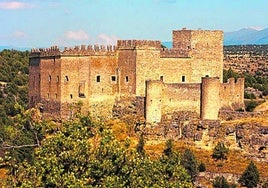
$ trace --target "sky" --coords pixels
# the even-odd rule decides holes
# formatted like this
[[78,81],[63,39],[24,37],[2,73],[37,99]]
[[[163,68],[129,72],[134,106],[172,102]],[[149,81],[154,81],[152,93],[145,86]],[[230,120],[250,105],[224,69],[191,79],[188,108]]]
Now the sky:
[[184,28],[191,29],[222,30],[226,32],[235,31],[244,28],[255,28],[260,30],[268,27],[268,0],[0,0],[0,46],[10,46],[36,48],[43,47],[49,47],[53,45],[64,46],[72,46],[84,44],[116,44],[116,40],[121,39],[142,39],[168,41],[172,41],[172,30],[178,30]]

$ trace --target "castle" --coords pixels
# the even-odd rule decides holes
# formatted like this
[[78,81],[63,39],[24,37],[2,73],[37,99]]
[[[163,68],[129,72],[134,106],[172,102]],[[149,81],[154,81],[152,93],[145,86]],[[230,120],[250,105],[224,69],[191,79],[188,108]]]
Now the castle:
[[77,46],[73,48],[66,48],[61,51],[56,46],[46,49],[32,49],[30,56],[29,83],[29,107],[39,106],[45,115],[66,119],[73,114],[73,105],[78,103],[82,104],[82,111],[92,113],[110,115],[116,102],[127,99],[135,101],[141,105],[136,105],[149,123],[160,122],[162,116],[168,113],[178,111],[192,111],[198,113],[201,119],[217,120],[219,111],[226,108],[235,110],[244,108],[244,79],[240,78],[236,81],[230,78],[227,83],[223,83],[223,32],[216,30],[211,31],[205,30],[191,30],[184,29],[173,31],[173,49],[162,48],[160,41],[144,40],[117,40],[117,46]]

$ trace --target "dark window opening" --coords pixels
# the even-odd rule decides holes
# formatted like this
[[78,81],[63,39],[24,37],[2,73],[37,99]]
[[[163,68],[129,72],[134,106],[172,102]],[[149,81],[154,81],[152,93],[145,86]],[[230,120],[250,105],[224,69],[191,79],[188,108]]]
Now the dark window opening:
[[111,76],[111,79],[114,83],[116,80],[116,76]]
[[100,77],[99,74],[96,78],[96,82],[100,82]]
[[68,76],[65,76],[65,80],[68,81],[69,81],[69,80]]
[[49,82],[51,82],[51,75],[49,75]]
[[49,100],[49,94],[48,92],[47,97]]
[[55,94],[55,99],[57,99],[57,94]]
[[207,77],[209,77],[209,75],[204,76]]
[[160,75],[160,79],[162,82],[164,77],[162,75],[161,77]]
[[129,82],[129,77],[127,75],[125,78],[126,83],[127,82]]
[[79,85],[79,92],[78,90],[79,94],[80,99],[81,98],[85,98],[85,82],[80,82]]
[[73,95],[71,93],[70,96],[71,100],[73,97]]
[[185,76],[182,76],[182,82],[185,82]]
[[59,76],[57,76],[57,79],[56,81],[58,84],[59,80]]

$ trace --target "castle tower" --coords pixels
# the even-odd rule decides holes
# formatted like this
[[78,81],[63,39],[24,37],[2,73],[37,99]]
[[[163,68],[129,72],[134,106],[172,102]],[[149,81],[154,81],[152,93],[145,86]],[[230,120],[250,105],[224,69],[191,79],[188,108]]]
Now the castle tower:
[[173,48],[179,50],[186,50],[186,54],[193,59],[192,66],[193,73],[192,74],[196,76],[192,78],[193,82],[195,81],[201,83],[201,78],[206,76],[211,77],[219,77],[222,83],[223,72],[222,74],[223,66],[223,32],[218,30],[189,30],[185,29],[179,30],[173,30]]
[[147,81],[146,82],[146,121],[150,123],[157,123],[161,121],[161,115],[162,117],[161,108],[162,99],[163,87],[163,82],[159,80],[153,80],[155,81],[149,80]]
[[219,78],[214,78],[204,77],[202,78],[201,89],[201,119],[205,120],[217,120],[220,107],[220,82]]

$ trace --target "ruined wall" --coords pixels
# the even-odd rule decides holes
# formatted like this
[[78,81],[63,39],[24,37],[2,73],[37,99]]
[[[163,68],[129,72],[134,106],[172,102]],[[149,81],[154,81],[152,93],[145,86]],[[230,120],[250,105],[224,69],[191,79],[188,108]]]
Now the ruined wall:
[[220,91],[220,99],[221,108],[226,109],[238,110],[239,109],[244,109],[244,78],[238,78],[238,79],[235,83],[235,79],[234,78],[230,78],[227,83],[223,83],[221,86]]

